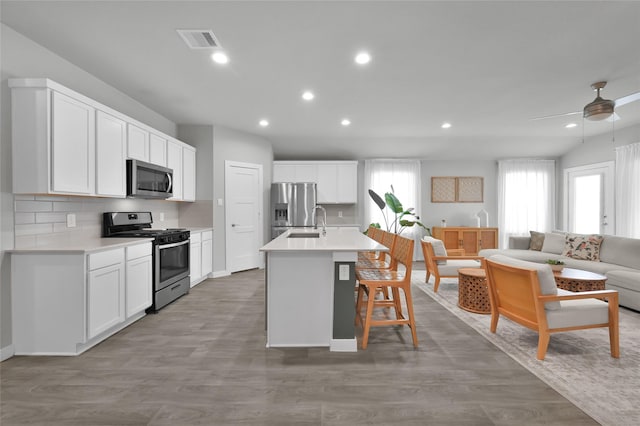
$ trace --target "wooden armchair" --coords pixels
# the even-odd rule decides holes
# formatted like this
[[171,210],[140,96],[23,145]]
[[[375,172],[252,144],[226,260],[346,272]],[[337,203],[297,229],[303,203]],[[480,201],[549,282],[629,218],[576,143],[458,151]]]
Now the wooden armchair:
[[[425,281],[428,282],[431,275],[435,275],[434,292],[437,292],[441,278],[458,278],[458,270],[462,268],[481,268],[480,260],[484,258],[480,256],[464,256],[464,249],[450,249],[445,251],[444,246],[441,241],[428,237],[424,237],[421,241],[421,245],[425,261],[426,273]],[[444,255],[436,255],[435,252],[434,244],[440,244]]]
[[618,292],[613,290],[573,292],[558,289],[549,265],[523,261],[499,255],[495,255],[484,261],[491,304],[491,319],[490,332],[496,333],[499,316],[502,315],[517,323],[539,333],[537,357],[540,361],[544,359],[552,333],[602,327],[609,327],[610,350],[612,357],[619,358],[619,323]]

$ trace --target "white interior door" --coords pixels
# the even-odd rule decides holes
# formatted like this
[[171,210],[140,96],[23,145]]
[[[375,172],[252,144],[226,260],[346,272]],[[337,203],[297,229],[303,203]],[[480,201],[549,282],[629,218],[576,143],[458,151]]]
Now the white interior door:
[[614,162],[605,162],[591,165],[565,169],[565,223],[570,232],[586,234],[614,234],[615,230],[614,217]]
[[241,163],[225,161],[225,201],[226,257],[226,268],[230,273],[260,267],[260,254],[259,249],[262,244],[262,165],[257,164]]

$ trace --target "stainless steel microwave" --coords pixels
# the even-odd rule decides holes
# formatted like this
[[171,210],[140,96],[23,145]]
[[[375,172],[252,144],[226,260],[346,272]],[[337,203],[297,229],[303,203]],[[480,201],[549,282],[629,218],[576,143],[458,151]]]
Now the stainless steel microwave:
[[127,196],[133,198],[146,198],[165,199],[173,196],[173,170],[165,167],[137,160],[129,159],[127,162]]

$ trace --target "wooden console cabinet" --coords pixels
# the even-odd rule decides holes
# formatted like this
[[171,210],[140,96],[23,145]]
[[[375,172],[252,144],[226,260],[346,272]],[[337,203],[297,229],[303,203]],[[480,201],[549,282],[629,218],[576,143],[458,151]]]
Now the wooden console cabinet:
[[463,248],[466,255],[476,255],[482,249],[498,248],[498,228],[452,227],[432,227],[432,234],[434,238],[442,240],[446,249],[454,249]]

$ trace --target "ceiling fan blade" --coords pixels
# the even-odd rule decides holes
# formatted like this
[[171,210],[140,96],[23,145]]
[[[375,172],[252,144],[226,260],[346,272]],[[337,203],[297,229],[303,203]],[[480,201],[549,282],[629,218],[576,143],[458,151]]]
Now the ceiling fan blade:
[[637,92],[620,98],[615,100],[615,106],[616,108],[632,102],[640,100],[640,92]]
[[554,118],[568,116],[572,115],[581,114],[584,112],[582,111],[574,111],[576,112],[572,112],[560,114],[551,115],[540,117],[530,119],[531,121],[535,121],[540,120]]

